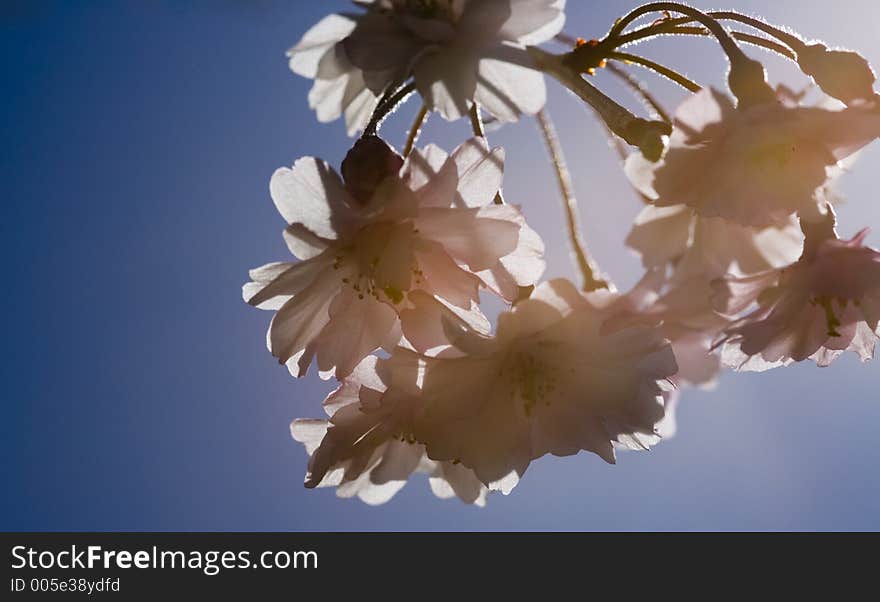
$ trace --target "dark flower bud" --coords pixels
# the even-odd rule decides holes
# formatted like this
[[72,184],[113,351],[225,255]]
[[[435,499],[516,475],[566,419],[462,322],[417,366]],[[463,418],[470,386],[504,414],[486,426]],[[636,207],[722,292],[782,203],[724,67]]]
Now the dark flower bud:
[[777,94],[767,82],[764,66],[760,62],[743,56],[740,60],[732,62],[728,78],[728,84],[731,91],[737,99],[739,108],[745,108],[762,104],[773,104],[778,102]]
[[379,137],[374,135],[361,137],[348,152],[341,165],[341,171],[346,189],[353,198],[363,205],[368,204],[377,188],[387,177],[397,175],[403,164],[404,160],[399,154]]
[[812,77],[818,86],[827,94],[849,105],[856,101],[871,99],[874,95],[873,86],[876,78],[867,60],[855,52],[839,50],[828,50],[823,44],[810,44],[798,53],[798,63],[803,72]]

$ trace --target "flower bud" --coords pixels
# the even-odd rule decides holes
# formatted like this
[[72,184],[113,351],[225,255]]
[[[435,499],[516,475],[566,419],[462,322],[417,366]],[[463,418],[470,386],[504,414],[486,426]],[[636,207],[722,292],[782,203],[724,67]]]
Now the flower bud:
[[359,139],[347,154],[341,165],[341,171],[346,188],[350,195],[363,205],[368,204],[376,189],[386,177],[398,174],[404,162],[402,157],[378,136],[368,135]]
[[798,63],[803,72],[813,78],[818,86],[827,94],[849,105],[856,101],[871,99],[874,95],[873,86],[876,78],[867,60],[855,52],[839,50],[828,50],[823,44],[811,44],[798,53]]
[[728,84],[731,90],[738,100],[738,106],[744,108],[761,104],[774,104],[778,101],[776,93],[766,80],[766,75],[764,67],[760,62],[746,57],[731,63],[731,67],[728,77]]

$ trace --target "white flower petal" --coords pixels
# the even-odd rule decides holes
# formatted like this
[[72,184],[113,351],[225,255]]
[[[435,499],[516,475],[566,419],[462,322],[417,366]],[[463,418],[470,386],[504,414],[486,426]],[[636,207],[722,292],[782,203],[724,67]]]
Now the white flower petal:
[[318,366],[323,371],[335,370],[335,376],[340,379],[346,376],[367,356],[382,345],[397,319],[397,313],[392,307],[367,295],[360,295],[351,289],[346,287],[334,300],[328,310],[329,320],[315,341]]
[[656,207],[650,204],[639,213],[631,230],[625,241],[626,245],[638,252],[645,267],[650,268],[662,265],[680,256],[687,250],[690,240],[693,221],[691,211],[684,205],[665,207]]
[[405,482],[408,478],[417,468],[423,455],[423,447],[415,444],[393,440],[388,443],[381,460],[372,471],[370,478],[372,483],[379,485],[394,481]]
[[287,227],[283,233],[283,237],[291,253],[295,256],[302,260],[307,260],[317,256],[328,248],[332,241],[319,237],[301,224],[296,223]]
[[304,349],[320,332],[329,320],[328,309],[340,284],[334,273],[323,275],[284,304],[273,318],[269,328],[269,340],[270,350],[281,362],[285,362]]
[[353,217],[348,195],[339,176],[327,163],[311,157],[305,157],[296,161],[292,169],[280,168],[273,174],[270,184],[270,192],[277,209],[289,224],[301,224],[319,237],[330,239],[336,239],[339,232]]
[[318,70],[318,64],[322,57],[355,28],[355,22],[351,19],[335,13],[327,16],[306,32],[301,40],[293,47],[288,50],[289,66],[292,71],[304,77],[315,78]]
[[565,0],[510,0],[511,15],[502,27],[501,34],[504,39],[514,40],[524,45],[537,45],[550,40],[562,31],[565,21]]
[[307,419],[297,419],[292,422],[290,426],[290,430],[292,438],[297,441],[304,444],[306,450],[309,455],[313,454],[320,444],[327,431],[329,426],[329,422],[325,420]]
[[279,309],[289,298],[298,293],[311,284],[329,265],[328,258],[317,258],[297,263],[271,263],[252,270],[248,273],[253,281],[244,285],[243,290],[243,297],[246,302],[261,309]]
[[415,81],[417,88],[425,103],[441,114],[446,120],[456,120],[466,115],[472,104],[477,84],[477,70],[478,58],[465,50],[453,48],[446,48],[441,51],[431,52],[420,58],[414,69]]
[[[364,71],[383,71],[398,70],[409,64],[418,53],[423,45],[416,37],[411,35],[394,20],[384,15],[371,11],[358,20],[357,28],[342,42],[346,55],[353,65]],[[377,93],[382,93],[381,89],[373,89]]]
[[521,114],[533,115],[542,109],[546,101],[546,91],[543,75],[532,67],[527,53],[523,49],[510,46],[500,46],[492,55],[481,58],[478,65],[474,99],[482,107],[501,121],[508,122],[515,122]]
[[458,177],[457,190],[457,203],[466,207],[481,207],[493,202],[497,193],[501,188],[505,154],[502,148],[490,149],[485,139],[481,137],[474,137],[459,146],[452,154],[452,159],[456,165]]
[[416,260],[422,272],[421,278],[422,282],[421,287],[456,306],[467,309],[471,307],[471,302],[479,300],[479,289],[480,281],[476,276],[455,263],[441,246],[435,243],[430,245],[426,240],[415,251]]
[[499,259],[511,253],[517,248],[520,226],[517,222],[519,212],[511,206],[490,205],[479,209],[450,209],[432,208],[421,211],[419,217],[415,223],[420,235],[438,243],[457,261],[468,266],[471,271],[477,272],[494,266]]

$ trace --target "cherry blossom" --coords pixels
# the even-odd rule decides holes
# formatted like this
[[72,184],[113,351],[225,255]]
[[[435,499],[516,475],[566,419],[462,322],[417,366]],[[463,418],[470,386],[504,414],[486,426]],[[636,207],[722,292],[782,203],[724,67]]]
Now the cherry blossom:
[[797,259],[802,249],[803,237],[794,218],[790,218],[781,225],[762,227],[744,226],[722,218],[701,216],[685,205],[659,206],[649,205],[640,212],[626,240],[626,244],[640,255],[644,266],[649,269],[674,262],[678,279],[702,275],[712,278],[730,273],[750,274],[789,264]]
[[804,219],[818,220],[826,201],[821,194],[829,178],[829,172],[842,160],[880,135],[880,112],[860,107],[832,110],[816,107],[792,107],[774,103],[759,104],[743,109],[735,108],[731,100],[716,90],[706,89],[685,100],[677,111],[668,150],[660,162],[652,164],[635,154],[628,159],[627,172],[634,186],[661,207],[685,204],[702,217],[720,217],[743,225],[762,228],[772,225],[785,228],[794,212]]
[[487,337],[460,324],[446,323],[456,347],[441,356],[428,357],[400,347],[387,359],[367,358],[325,403],[331,421],[294,421],[294,438],[305,443],[311,456],[306,486],[338,486],[340,495],[359,495],[374,504],[389,498],[414,471],[428,471],[436,481],[435,492],[447,487],[467,502],[482,501],[489,489],[509,493],[532,461],[548,453],[561,456],[590,450],[612,464],[615,460],[614,447],[645,450],[659,440],[659,431],[674,432],[674,417],[665,415],[665,399],[675,404],[669,379],[677,371],[670,345],[653,330],[636,326],[606,337],[599,334],[603,310],[613,297],[601,294],[582,295],[565,279],[540,284],[531,296],[500,317],[497,337]]
[[364,125],[379,96],[411,77],[427,106],[451,121],[465,115],[475,102],[501,121],[515,121],[521,113],[534,114],[544,106],[546,93],[542,75],[534,67],[525,47],[550,40],[560,31],[564,22],[564,0],[459,0],[452,2],[433,0],[377,0],[363,4],[366,12],[352,16],[334,15],[326,18],[306,33],[302,41],[290,50],[291,68],[300,75],[316,80],[309,99],[322,121],[335,119],[344,111],[350,133]]
[[811,358],[820,366],[827,366],[846,350],[856,352],[862,361],[870,360],[876,346],[880,316],[880,252],[864,245],[865,230],[846,242],[830,235],[813,244],[808,244],[801,259],[788,267],[743,278],[727,278],[716,282],[715,304],[718,310],[734,315],[745,314],[725,330],[721,343],[723,347],[722,358],[725,364],[740,370],[761,371]]
[[636,326],[655,329],[670,342],[678,365],[678,373],[670,379],[677,385],[697,385],[705,387],[713,386],[720,367],[719,359],[710,353],[713,342],[730,320],[714,311],[711,301],[712,289],[710,285],[711,279],[701,275],[683,278],[671,275],[664,268],[655,268],[648,271],[632,290],[616,298],[606,311],[607,316],[600,331],[605,334],[617,332],[624,328]]
[[791,263],[801,254],[804,238],[792,217],[784,227],[770,226],[763,228],[745,226],[720,218],[701,217],[684,205],[661,207],[650,205],[639,214],[625,243],[639,253],[648,272],[636,286],[618,300],[604,328],[607,333],[626,325],[639,324],[657,328],[671,342],[679,367],[678,375],[672,380],[678,385],[714,386],[721,366],[719,358],[711,353],[714,342],[730,320],[714,311],[711,300],[713,280],[728,274],[751,274]]
[[512,474],[523,476],[530,462],[547,454],[566,456],[584,450],[594,452],[610,463],[615,463],[614,446],[644,450],[658,441],[656,426],[664,417],[664,393],[672,389],[668,380],[677,370],[671,347],[655,330],[640,327],[628,328],[604,337],[599,333],[605,309],[613,297],[603,293],[580,294],[568,280],[558,279],[540,284],[530,297],[499,317],[496,337],[487,337],[462,325],[447,324],[453,344],[460,354],[427,358],[399,349],[383,364],[393,383],[380,402],[385,405],[408,395],[405,389],[418,390],[417,411],[412,413],[411,438],[424,444],[430,459],[457,462],[473,470],[478,478],[489,487],[504,489]]
[[433,493],[443,499],[456,496],[464,502],[484,507],[488,490],[469,469],[451,462],[436,462],[427,458],[423,445],[406,438],[403,416],[369,403],[368,398],[384,391],[386,387],[376,372],[376,356],[369,356],[323,402],[330,420],[297,419],[291,425],[291,432],[294,439],[302,443],[311,457],[305,483],[306,487],[336,487],[338,496],[345,498],[356,496],[368,504],[375,505],[387,502],[403,487],[413,473],[426,473]]
[[[436,496],[483,506],[492,491],[511,492],[534,459],[591,452],[614,464],[617,449],[645,450],[676,431],[675,409],[683,389],[715,387],[720,369],[763,370],[810,358],[823,367],[848,350],[870,360],[880,337],[880,252],[865,245],[865,230],[848,241],[838,238],[834,206],[842,201],[837,186],[863,148],[880,136],[880,101],[871,64],[855,51],[831,48],[737,11],[704,12],[682,3],[647,3],[620,16],[601,39],[583,40],[563,34],[565,0],[355,0],[358,10],[323,18],[288,53],[290,70],[313,81],[308,103],[322,123],[344,116],[349,135],[364,130],[336,172],[322,160],[307,156],[275,172],[269,185],[272,199],[287,224],[283,238],[298,261],[273,263],[252,270],[242,296],[252,305],[275,312],[267,334],[268,349],[298,378],[315,362],[321,378],[336,378],[339,386],[323,401],[327,418],[293,420],[290,432],[310,456],[305,482],[307,488],[334,487],[339,497],[357,497],[369,504],[387,503],[415,474],[424,474]],[[579,232],[575,185],[545,101],[544,72],[588,105],[625,156],[626,176],[648,204],[638,215],[624,243],[638,254],[646,273],[629,292],[618,294],[609,274],[601,271]],[[499,124],[535,114],[554,168],[582,290],[564,278],[538,283],[544,268],[542,241],[501,193],[504,151],[487,145],[481,110]],[[675,40],[711,35],[728,59],[727,84],[733,96],[700,85],[670,66],[626,50],[636,43],[672,33]],[[475,137],[448,154],[433,144],[413,151],[430,110],[451,121],[470,114]],[[812,87],[770,87],[764,66],[744,52],[742,41],[779,54],[813,80]],[[671,118],[662,103],[622,63],[650,69],[692,92]],[[378,135],[387,117],[414,95],[423,103],[409,129],[403,158]],[[607,67],[654,115],[640,116],[607,94],[601,78],[588,77]],[[492,328],[480,305],[483,290],[506,302]],[[569,48],[559,53],[535,46],[551,40]],[[601,223],[604,207],[597,203],[589,216]]]
[[[400,159],[379,140],[361,141],[384,169],[385,177],[376,179],[374,171],[355,168],[361,154],[357,144],[344,163],[345,182],[324,162],[311,157],[300,159],[290,168],[278,169],[269,187],[277,209],[289,224],[284,236],[292,253],[302,260],[296,263],[273,263],[253,270],[242,294],[249,304],[276,312],[268,331],[268,349],[297,376],[303,375],[314,357],[324,376],[344,377],[366,356],[379,347],[393,348],[403,336],[417,349],[424,352],[445,343],[440,322],[441,315],[462,320],[478,330],[485,331],[489,325],[478,306],[479,290],[488,288],[510,302],[517,297],[519,287],[534,284],[543,269],[543,242],[527,225],[516,207],[492,203],[501,185],[504,153],[501,148],[489,149],[484,140],[476,137],[457,148],[450,156],[434,145],[413,153],[400,168]],[[363,186],[365,173],[373,188]]]

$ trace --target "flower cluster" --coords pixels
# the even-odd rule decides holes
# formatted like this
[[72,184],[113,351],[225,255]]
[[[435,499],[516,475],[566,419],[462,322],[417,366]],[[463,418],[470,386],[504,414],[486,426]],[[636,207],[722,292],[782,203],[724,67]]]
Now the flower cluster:
[[[846,241],[837,236],[835,183],[859,150],[880,136],[880,106],[870,65],[856,53],[806,43],[793,33],[735,12],[704,13],[684,4],[664,3],[660,18],[633,28],[635,22],[659,8],[649,3],[618,19],[603,39],[577,42],[561,56],[535,47],[554,40],[566,44],[564,0],[371,0],[355,14],[330,15],[311,28],[288,53],[293,72],[315,80],[308,100],[321,122],[345,116],[349,136],[361,132],[337,171],[324,161],[307,156],[273,173],[270,194],[286,225],[283,236],[296,261],[271,263],[252,270],[242,293],[247,304],[274,312],[267,336],[268,350],[298,378],[315,362],[320,376],[339,384],[323,403],[328,418],[294,420],[290,433],[309,453],[306,487],[335,487],[338,495],[378,505],[387,501],[416,473],[426,474],[434,494],[483,506],[490,491],[510,492],[536,458],[590,452],[613,464],[616,449],[646,449],[675,432],[674,408],[683,387],[713,387],[721,369],[763,370],[809,359],[824,367],[848,349],[869,360],[880,336],[880,252],[865,245],[865,230]],[[646,274],[631,290],[620,294],[590,258],[578,233],[572,181],[547,111],[544,72],[589,104],[618,145],[632,145],[623,167],[635,191],[646,201],[624,243],[641,257]],[[502,189],[505,151],[486,142],[483,115],[501,123],[535,114],[556,168],[582,287],[566,279],[542,280],[544,243]],[[626,45],[666,34],[715,36],[729,61],[728,92],[701,87],[674,70],[619,50]],[[814,105],[785,87],[770,88],[762,65],[742,52],[738,38],[789,57],[827,96]],[[614,60],[643,64],[691,91],[672,116]],[[449,153],[432,144],[415,148],[423,121],[434,111],[449,121],[469,116],[474,135]],[[606,66],[657,111],[652,118],[637,118],[582,77]],[[416,92],[423,104],[401,153],[378,135],[383,120]],[[495,295],[507,306],[492,322],[480,306],[480,292]],[[754,28],[761,34],[735,38],[722,24],[728,19]]]

